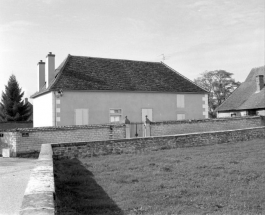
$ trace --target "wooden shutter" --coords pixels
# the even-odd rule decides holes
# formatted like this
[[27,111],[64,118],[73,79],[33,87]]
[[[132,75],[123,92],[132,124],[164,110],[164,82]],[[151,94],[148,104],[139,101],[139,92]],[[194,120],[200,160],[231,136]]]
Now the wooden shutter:
[[82,125],[82,109],[76,109],[75,112],[75,125]]
[[177,108],[184,108],[185,107],[185,103],[183,102],[185,102],[184,99],[184,95],[178,94],[177,95]]

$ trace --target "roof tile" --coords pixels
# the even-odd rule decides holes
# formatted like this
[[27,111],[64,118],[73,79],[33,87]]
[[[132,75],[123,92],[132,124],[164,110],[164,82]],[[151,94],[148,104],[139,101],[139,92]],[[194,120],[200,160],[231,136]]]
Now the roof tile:
[[74,56],[69,55],[67,59],[56,69],[57,76],[53,84],[44,91],[33,95],[32,97],[36,97],[40,94],[48,91],[61,89],[66,90],[97,90],[120,91],[139,91],[162,92],[176,92],[199,93],[206,93],[208,92],[192,82],[164,64],[159,62],[150,62],[126,60],[101,58]]

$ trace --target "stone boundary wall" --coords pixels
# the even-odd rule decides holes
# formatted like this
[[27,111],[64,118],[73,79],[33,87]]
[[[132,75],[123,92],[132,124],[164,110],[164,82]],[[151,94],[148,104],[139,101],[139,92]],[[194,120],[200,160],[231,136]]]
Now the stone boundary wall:
[[[0,130],[0,155],[3,148],[9,148],[12,157],[33,152],[39,152],[40,150],[41,144],[50,143],[79,142],[85,142],[103,140],[120,139],[129,138],[130,130],[129,128],[126,135],[126,124],[106,124],[102,125],[71,126],[46,127],[32,128],[20,128],[8,130]],[[243,117],[231,118],[213,119],[191,120],[174,121],[156,122],[152,122],[150,126],[151,136],[160,136],[167,135],[184,134],[198,132],[202,132],[240,129],[254,127],[258,127],[265,124],[265,117],[256,116],[254,117]]]
[[219,131],[226,130],[230,130],[247,128],[256,127],[260,126],[265,125],[265,119],[259,116],[252,117],[245,117],[223,118],[213,119],[191,120],[172,121],[158,122],[152,122],[150,126],[151,128],[151,136],[160,136],[167,135],[182,134],[198,132]]
[[154,151],[166,149],[171,149],[183,147],[188,147],[201,146],[225,143],[232,143],[236,142],[249,140],[254,139],[265,138],[265,126],[261,127],[221,131],[206,132],[200,133],[181,134],[165,136],[155,137],[136,138],[130,139],[110,140],[104,141],[82,142],[72,142],[56,144],[52,144],[52,147],[54,155],[54,159],[75,158],[82,158],[105,155],[116,154],[129,154],[145,152],[150,151]]
[[0,135],[3,134],[3,137],[0,136],[0,154],[2,154],[2,149],[7,148],[11,149],[10,150],[10,156],[12,157],[16,156],[17,144],[16,145],[19,135],[19,133],[15,132],[10,132],[12,131],[8,132],[9,131],[5,132],[1,132],[0,130]]
[[23,200],[20,208],[19,215],[45,214],[50,215],[56,213],[55,208],[55,190],[54,181],[53,158],[53,154],[52,149],[50,144],[44,144],[41,146],[41,150],[38,161],[35,167],[32,172],[24,194]]
[[3,148],[9,147],[11,151],[11,156],[17,156],[17,155],[36,151],[40,152],[41,144],[50,143],[58,143],[71,141],[75,142],[86,141],[107,140],[112,139],[122,139],[126,136],[125,132],[126,129],[124,124],[108,124],[104,125],[98,125],[76,126],[52,127],[26,128],[22,128],[3,131],[0,130],[0,135],[3,134],[3,137],[0,136],[0,154]]

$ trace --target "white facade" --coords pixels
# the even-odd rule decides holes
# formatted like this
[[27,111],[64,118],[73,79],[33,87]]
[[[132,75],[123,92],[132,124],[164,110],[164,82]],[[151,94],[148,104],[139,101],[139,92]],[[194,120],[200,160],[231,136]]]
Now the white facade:
[[54,104],[55,97],[53,92],[49,92],[49,93],[42,95],[33,99],[33,126],[36,127],[49,126],[53,126],[55,125],[54,120],[55,107]]

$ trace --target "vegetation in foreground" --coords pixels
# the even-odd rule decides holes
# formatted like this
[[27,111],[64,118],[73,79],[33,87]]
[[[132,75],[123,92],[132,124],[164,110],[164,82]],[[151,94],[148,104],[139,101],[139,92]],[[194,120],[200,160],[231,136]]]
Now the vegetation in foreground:
[[154,214],[158,215],[177,214],[265,214],[265,174],[264,170],[265,162],[265,147],[264,140],[255,140],[251,141],[200,147],[183,148],[130,155],[113,155],[76,160],[61,160],[55,162],[55,182],[59,214],[115,214],[119,215],[126,214],[134,215],[143,214]]

